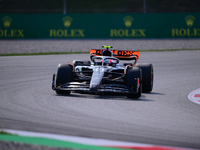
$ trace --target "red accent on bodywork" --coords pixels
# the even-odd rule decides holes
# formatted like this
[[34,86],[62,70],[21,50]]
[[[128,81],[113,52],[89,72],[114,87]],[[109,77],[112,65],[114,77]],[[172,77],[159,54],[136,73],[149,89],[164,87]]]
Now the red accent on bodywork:
[[69,62],[72,66],[73,68],[73,72],[75,69],[75,67],[73,63]]
[[126,74],[127,68],[131,65],[127,65],[124,70],[124,74]]

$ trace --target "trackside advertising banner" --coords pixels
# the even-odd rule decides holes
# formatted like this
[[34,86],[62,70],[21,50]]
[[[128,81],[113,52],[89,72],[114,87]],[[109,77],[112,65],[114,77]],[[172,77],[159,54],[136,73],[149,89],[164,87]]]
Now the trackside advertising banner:
[[110,39],[125,38],[187,38],[200,38],[200,13],[163,13],[161,14],[65,14],[67,15],[59,14],[0,14],[0,39],[75,39],[85,39],[94,38],[98,39],[106,38]]

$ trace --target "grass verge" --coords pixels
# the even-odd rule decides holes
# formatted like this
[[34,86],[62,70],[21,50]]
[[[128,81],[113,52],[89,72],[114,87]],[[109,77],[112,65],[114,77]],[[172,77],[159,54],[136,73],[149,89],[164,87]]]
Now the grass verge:
[[13,135],[10,133],[6,132],[1,129],[0,130],[0,135]]
[[72,150],[72,149],[77,150],[77,149],[82,150],[126,150],[128,149],[118,148],[106,147],[100,146],[88,145],[76,143],[64,141],[53,139],[48,138],[34,137],[30,137],[14,135],[2,135],[4,134],[0,135],[0,141],[15,142],[19,143],[32,144],[36,145],[52,147],[57,148],[70,148]]

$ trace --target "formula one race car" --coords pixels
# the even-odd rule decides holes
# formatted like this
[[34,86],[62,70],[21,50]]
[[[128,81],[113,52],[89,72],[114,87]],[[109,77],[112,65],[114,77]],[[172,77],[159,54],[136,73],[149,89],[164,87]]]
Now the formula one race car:
[[[102,45],[103,49],[90,49],[90,57],[91,61],[84,61],[74,60],[73,63],[69,62],[68,64],[59,64],[57,68],[57,74],[53,75],[52,89],[56,91],[57,94],[70,94],[71,91],[86,92],[98,94],[105,93],[121,93],[125,94],[129,98],[139,98],[142,92],[151,92],[153,88],[153,65],[145,63],[136,63],[140,55],[139,51],[119,50],[114,50],[112,46],[103,46]],[[119,60],[134,60],[133,63],[126,63],[122,64]]]

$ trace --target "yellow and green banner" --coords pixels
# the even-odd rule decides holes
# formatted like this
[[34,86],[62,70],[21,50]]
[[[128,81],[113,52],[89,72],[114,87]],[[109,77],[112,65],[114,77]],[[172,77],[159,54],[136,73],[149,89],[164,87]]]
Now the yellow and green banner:
[[0,14],[0,39],[72,39],[76,38],[81,39],[92,39],[90,38],[101,39],[105,38],[108,39],[145,38],[200,38],[200,13],[161,13],[159,14],[65,14],[67,15],[61,14]]

